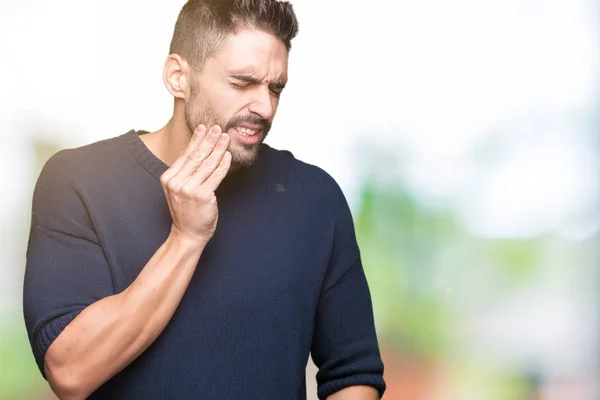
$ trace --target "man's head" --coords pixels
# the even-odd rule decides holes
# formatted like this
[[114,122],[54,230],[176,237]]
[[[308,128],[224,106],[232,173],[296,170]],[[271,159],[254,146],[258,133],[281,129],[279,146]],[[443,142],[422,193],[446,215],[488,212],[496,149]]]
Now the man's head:
[[192,133],[200,123],[209,127],[216,124],[231,136],[232,169],[250,165],[255,159],[260,145],[268,133],[277,108],[281,92],[287,81],[287,64],[292,39],[298,34],[298,25],[291,3],[274,0],[189,0],[183,7],[178,18],[164,72],[165,84],[176,100],[175,113],[183,113],[187,126]]

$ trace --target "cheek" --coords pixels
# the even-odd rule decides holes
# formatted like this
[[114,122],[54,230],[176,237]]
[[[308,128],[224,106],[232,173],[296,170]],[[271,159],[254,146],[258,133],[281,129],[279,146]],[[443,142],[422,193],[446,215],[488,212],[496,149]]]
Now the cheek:
[[214,103],[218,104],[220,114],[230,119],[235,116],[248,114],[248,105],[250,104],[251,94],[247,91],[239,90],[234,88],[223,90],[219,99]]

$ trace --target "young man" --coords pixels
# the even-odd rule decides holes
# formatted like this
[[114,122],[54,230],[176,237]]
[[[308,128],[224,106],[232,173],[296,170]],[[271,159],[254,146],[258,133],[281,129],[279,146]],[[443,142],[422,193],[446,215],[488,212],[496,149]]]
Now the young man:
[[371,301],[347,203],[337,183],[325,171],[295,159],[290,152],[277,150],[263,143],[273,120],[287,77],[288,52],[299,28],[291,4],[273,0],[189,0],[180,12],[164,71],[164,83],[175,99],[173,118],[158,132],[133,131],[76,149],[62,150],[49,160],[36,183],[24,289],[24,313],[33,352],[42,372],[60,399],[306,399],[305,367],[310,354],[319,369],[317,376],[319,399],[378,399],[384,391],[383,370],[374,327]]

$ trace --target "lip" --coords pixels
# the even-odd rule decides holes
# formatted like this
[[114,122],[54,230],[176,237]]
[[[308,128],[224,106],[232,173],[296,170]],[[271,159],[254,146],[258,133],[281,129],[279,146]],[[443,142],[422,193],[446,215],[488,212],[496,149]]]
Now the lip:
[[[261,126],[244,124],[245,125],[236,125],[230,129],[228,133],[233,137],[234,134],[236,138],[239,142],[246,144],[255,144],[259,143],[262,137],[263,130]],[[258,130],[256,134],[251,136],[243,136],[237,131],[236,127],[240,127],[249,129]]]
[[252,130],[262,131],[262,125],[246,124],[237,124],[233,126],[232,125],[232,129],[236,129],[238,127],[242,128],[246,128]]

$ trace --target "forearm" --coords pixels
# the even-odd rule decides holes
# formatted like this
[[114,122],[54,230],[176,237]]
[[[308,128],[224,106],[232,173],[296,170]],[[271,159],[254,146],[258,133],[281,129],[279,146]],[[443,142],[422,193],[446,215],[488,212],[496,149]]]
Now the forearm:
[[368,386],[350,386],[339,391],[330,396],[327,397],[327,400],[378,400],[379,396],[378,392],[375,388]]
[[204,247],[170,236],[149,261],[134,282],[124,292],[100,300],[83,310],[61,333],[49,348],[46,354],[44,366],[49,383],[59,397],[77,399],[86,397],[140,355],[161,333],[177,308],[193,274]]

